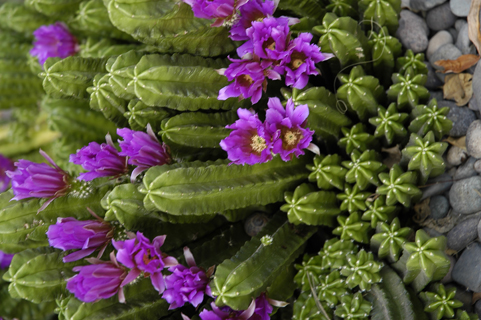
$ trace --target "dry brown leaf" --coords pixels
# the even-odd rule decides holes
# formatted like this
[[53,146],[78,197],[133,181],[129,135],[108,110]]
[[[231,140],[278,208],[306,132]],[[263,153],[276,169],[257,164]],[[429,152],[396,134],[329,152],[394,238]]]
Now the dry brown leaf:
[[447,255],[449,255],[453,256],[457,254],[459,252],[453,249],[446,248],[444,251]]
[[401,159],[402,155],[399,145],[400,144],[398,144],[393,147],[389,148],[382,148],[381,151],[386,153],[389,155],[383,159],[383,164],[390,169],[393,165],[399,163]]
[[430,198],[427,198],[422,201],[414,206],[414,209],[416,213],[413,218],[413,221],[417,223],[421,223],[427,219],[431,213],[430,207],[429,206]]
[[472,301],[473,306],[477,301],[481,299],[481,292],[475,292],[474,294],[473,292]]
[[440,70],[440,72],[445,73],[459,73],[469,68],[477,63],[480,58],[480,56],[472,54],[466,54],[461,56],[454,60],[439,60],[433,63],[444,68],[444,70]]
[[473,94],[472,85],[472,75],[467,73],[461,73],[459,74],[454,74],[446,75],[445,79],[445,83],[443,87],[443,93],[445,99],[454,99],[457,106],[463,106],[467,104],[471,98]]
[[466,146],[466,136],[465,136],[458,138],[454,138],[450,136],[447,138],[442,140],[452,145],[460,148],[464,150],[465,151],[467,151]]
[[479,15],[481,8],[481,0],[472,0],[469,13],[467,17],[468,25],[468,34],[469,38],[476,48],[477,48],[478,54],[481,53],[481,41],[480,24]]

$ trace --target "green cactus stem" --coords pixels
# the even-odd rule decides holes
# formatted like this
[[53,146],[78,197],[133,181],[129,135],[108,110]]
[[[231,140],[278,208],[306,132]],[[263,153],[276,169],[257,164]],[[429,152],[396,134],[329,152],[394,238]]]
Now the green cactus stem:
[[324,243],[323,248],[320,250],[319,255],[321,258],[321,268],[333,270],[341,267],[347,263],[346,258],[347,254],[355,254],[358,250],[357,246],[348,236],[349,240],[339,239],[334,237]]
[[423,74],[416,74],[412,68],[408,68],[403,74],[393,74],[392,79],[393,83],[387,92],[388,97],[393,101],[396,101],[399,108],[401,109],[409,105],[413,110],[420,101],[426,101],[429,97],[429,91],[424,86],[427,80],[427,76]]
[[[294,304],[292,320],[326,320],[333,319],[333,313],[331,309],[326,302],[320,302],[316,295],[309,291],[305,291],[297,298]],[[328,317],[325,316],[326,313]]]
[[374,257],[373,254],[362,249],[355,255],[351,254],[347,256],[347,264],[341,268],[340,274],[346,277],[345,284],[351,289],[352,289],[359,285],[360,290],[363,291],[370,290],[372,285],[381,281],[381,277],[379,272],[382,267],[382,263],[374,261]]
[[349,211],[350,213],[354,212],[358,210],[366,210],[365,200],[371,195],[371,192],[361,192],[357,183],[353,186],[346,184],[345,186],[344,193],[337,194],[337,198],[342,201],[340,208],[343,211]]
[[65,20],[72,16],[78,8],[81,0],[29,0],[25,1],[26,8],[27,7],[41,13],[47,16],[57,18],[55,19]]
[[378,106],[378,117],[374,117],[369,119],[369,123],[377,127],[374,133],[374,137],[380,137],[384,136],[386,140],[388,145],[392,145],[396,138],[400,138],[401,139],[407,136],[408,132],[405,128],[404,123],[409,115],[406,113],[398,113],[395,103],[391,103],[386,111],[382,106]]
[[138,99],[133,99],[135,100],[131,100],[127,106],[128,110],[124,113],[124,117],[128,119],[129,126],[133,130],[141,131],[146,130],[147,124],[151,124],[152,128],[160,128],[163,120],[175,115],[175,111],[171,109],[164,107],[152,107],[148,106]]
[[[322,256],[318,255],[311,257],[308,255],[304,255],[302,264],[296,264],[295,267],[298,271],[298,272],[294,278],[294,280],[298,286],[304,291],[310,291],[310,281],[317,286],[321,275],[329,272],[330,267],[326,268],[322,267]],[[309,275],[312,278],[309,281]]]
[[391,34],[395,33],[399,25],[398,20],[398,15],[401,10],[401,0],[361,0],[359,4],[360,8],[363,12],[363,19],[365,24],[370,24],[372,20],[382,27],[387,27],[387,28]]
[[401,151],[405,162],[409,161],[408,166],[408,170],[416,170],[420,173],[421,183],[425,183],[429,177],[434,177],[443,173],[445,169],[445,164],[442,156],[449,144],[442,142],[435,142],[434,133],[430,130],[424,138],[412,132],[409,142],[406,147]]
[[113,56],[117,56],[125,53],[132,50],[142,50],[144,46],[137,44],[118,44],[118,42],[108,38],[104,38],[100,39],[93,37],[88,37],[84,43],[80,45],[80,50],[78,54],[82,57],[87,58],[109,58]]
[[383,185],[377,188],[376,193],[383,195],[386,195],[386,204],[390,206],[398,202],[407,207],[409,207],[412,201],[415,202],[421,197],[422,193],[416,186],[417,176],[414,171],[403,172],[399,165],[395,164],[390,170],[389,174],[380,172],[379,177],[383,184]]
[[354,149],[359,150],[361,153],[367,150],[374,139],[374,137],[368,133],[366,133],[364,125],[362,123],[358,123],[350,128],[342,128],[343,137],[339,139],[338,144],[340,147],[345,148],[347,154],[351,154]]
[[308,177],[311,182],[317,181],[317,185],[319,189],[328,190],[332,189],[334,187],[340,190],[344,190],[344,185],[345,177],[347,170],[341,166],[341,160],[340,156],[336,154],[326,155],[328,156],[320,155],[315,156],[313,161],[315,165],[307,165],[306,168],[313,172]]
[[433,131],[436,139],[440,140],[444,135],[449,133],[451,129],[453,124],[451,120],[446,117],[449,112],[449,107],[438,108],[436,99],[431,99],[428,105],[417,105],[413,111],[413,114],[416,118],[411,122],[408,129],[412,132],[422,136],[426,135],[429,131]]
[[380,172],[384,171],[386,168],[382,163],[378,161],[380,158],[378,154],[373,150],[366,150],[361,154],[358,150],[354,150],[351,154],[351,161],[343,161],[341,164],[349,170],[346,174],[345,178],[346,182],[351,183],[357,183],[356,185],[362,190],[366,189],[370,183],[371,184],[377,186],[381,183],[380,182],[377,176]]
[[454,299],[456,291],[455,287],[446,290],[443,284],[437,283],[434,287],[435,292],[428,292],[426,291],[419,294],[421,299],[424,301],[426,307],[423,311],[432,313],[437,320],[441,320],[443,317],[448,318],[453,318],[455,314],[455,309],[464,306],[462,302],[456,299]]
[[381,222],[377,225],[376,232],[371,238],[371,246],[378,254],[379,258],[385,258],[387,257],[390,262],[396,262],[399,258],[403,247],[406,242],[406,240],[411,233],[412,232],[411,228],[405,227],[401,229],[400,223],[398,218],[396,216],[390,224],[383,222]]
[[46,16],[27,7],[20,3],[14,2],[5,2],[0,7],[0,27],[10,29],[24,35],[26,38],[32,38],[32,33],[37,29],[43,25],[49,25],[55,23],[55,19]]
[[468,312],[464,310],[458,309],[456,313],[456,315],[455,319],[458,320],[477,320],[479,319],[477,314],[472,313],[468,313]]
[[372,307],[371,303],[363,299],[361,292],[358,292],[353,295],[351,294],[345,295],[341,297],[341,304],[337,306],[335,311],[335,315],[341,318],[346,319],[357,319],[362,320],[367,319],[371,311]]
[[317,295],[320,301],[325,302],[333,309],[339,302],[340,297],[344,295],[350,293],[346,286],[346,281],[337,270],[336,270],[327,275],[319,277],[319,284],[317,284],[316,289]]
[[342,17],[344,16],[348,16],[354,19],[358,18],[358,12],[357,8],[358,6],[357,1],[351,0],[329,0],[329,4],[326,6],[326,10],[335,14],[338,16]]
[[361,243],[369,243],[369,238],[368,233],[370,229],[370,224],[361,221],[358,212],[352,212],[349,217],[342,216],[338,216],[337,220],[339,224],[339,226],[333,230],[333,234],[339,235],[342,240],[354,240]]
[[368,42],[372,49],[372,57],[375,75],[380,79],[382,84],[386,85],[390,85],[392,75],[395,65],[396,58],[402,53],[402,46],[398,39],[388,34],[390,34],[387,27],[383,27],[378,33],[371,31],[368,32]]
[[372,202],[366,200],[366,204],[368,208],[363,214],[361,218],[362,220],[371,221],[371,228],[375,229],[379,222],[387,222],[391,221],[393,215],[396,211],[396,206],[387,206],[385,202],[385,196],[381,196]]
[[110,77],[108,78],[111,89],[117,97],[128,100],[136,98],[135,91],[132,80],[134,78],[135,68],[144,54],[141,52],[132,50],[114,57],[112,57],[107,61],[106,68],[109,73]]
[[415,55],[411,49],[408,49],[403,57],[399,57],[396,62],[396,66],[399,74],[404,74],[408,68],[412,68],[415,74],[423,74],[427,75],[428,70],[424,62],[425,61],[425,57],[424,53],[419,53]]

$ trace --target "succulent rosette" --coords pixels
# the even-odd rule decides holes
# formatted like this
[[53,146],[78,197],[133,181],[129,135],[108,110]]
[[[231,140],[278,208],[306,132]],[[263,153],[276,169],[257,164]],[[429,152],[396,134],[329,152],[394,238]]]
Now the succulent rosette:
[[253,21],[260,21],[266,17],[271,17],[276,9],[276,2],[268,0],[267,1],[261,0],[251,0],[239,9],[240,13],[240,17],[232,26],[230,30],[230,38],[235,41],[241,41],[250,40],[246,33],[246,30],[251,27]]
[[307,105],[302,105],[294,106],[294,102],[290,98],[287,102],[285,109],[278,98],[269,98],[268,105],[268,109],[266,112],[266,131],[270,133],[273,137],[273,152],[280,155],[281,159],[285,161],[289,161],[293,155],[297,157],[304,154],[303,149],[309,148],[314,132],[306,127],[306,121],[309,114],[309,109]]
[[272,159],[271,148],[272,150],[272,139],[270,133],[265,128],[263,123],[258,119],[258,115],[252,111],[244,109],[238,109],[237,112],[239,119],[233,124],[225,127],[233,130],[227,138],[222,140],[220,143],[221,148],[228,153],[228,159],[232,161],[233,164],[245,164],[252,165],[258,163],[263,163]]
[[157,236],[152,242],[140,232],[135,235],[130,233],[131,239],[123,241],[112,241],[113,246],[118,250],[116,257],[119,262],[131,270],[123,281],[122,286],[124,286],[137,278],[142,272],[145,276],[149,276],[154,287],[159,293],[163,293],[165,289],[165,282],[161,271],[166,267],[170,267],[178,264],[176,259],[166,255],[161,252],[160,248],[164,243],[166,236]]
[[3,192],[8,189],[10,185],[11,179],[6,173],[6,171],[10,171],[15,170],[15,167],[13,161],[6,157],[0,154],[0,192]]
[[40,64],[43,65],[48,58],[53,57],[65,58],[75,54],[78,50],[78,46],[76,38],[70,33],[66,25],[60,22],[54,24],[40,27],[32,33],[35,37],[34,46],[30,51],[30,55],[37,56]]

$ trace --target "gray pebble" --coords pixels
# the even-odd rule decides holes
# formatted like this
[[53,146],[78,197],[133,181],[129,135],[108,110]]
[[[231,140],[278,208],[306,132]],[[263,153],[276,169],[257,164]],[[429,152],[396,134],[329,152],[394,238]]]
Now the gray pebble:
[[410,8],[410,0],[401,0],[401,8]]
[[454,26],[455,26],[455,29],[459,32],[464,25],[467,25],[467,23],[466,19],[457,19]]
[[446,163],[450,166],[458,166],[466,161],[468,157],[468,153],[464,150],[456,146],[451,146],[448,150],[446,158]]
[[478,292],[481,291],[481,272],[479,272],[481,264],[481,244],[477,243],[473,243],[467,247],[458,260],[453,269],[452,276],[453,280],[458,283],[466,287],[470,290]]
[[429,59],[436,50],[443,45],[450,43],[451,45],[453,42],[453,38],[451,34],[447,31],[443,30],[438,32],[429,40],[429,42],[428,47],[426,53],[427,58]]
[[453,257],[449,255],[448,256],[448,257],[450,261],[450,268],[448,272],[445,276],[440,282],[443,284],[446,284],[452,282],[452,271],[456,262],[456,259]]
[[478,112],[480,111],[479,109],[479,105],[478,107],[477,101],[474,97],[474,95],[470,100],[468,104],[468,108],[471,110],[476,111],[474,112]]
[[474,164],[474,169],[477,173],[481,173],[481,160],[477,160]]
[[430,217],[436,220],[441,219],[447,216],[450,206],[449,207],[449,202],[447,198],[441,195],[438,195],[431,197],[429,203],[429,207],[431,212]]
[[475,158],[480,159],[481,157],[481,120],[474,120],[470,125],[467,131],[466,136],[466,145],[467,153],[471,156]]
[[472,0],[450,0],[450,7],[453,14],[459,17],[467,17],[468,14],[470,9],[471,3]]
[[468,26],[467,24],[462,27],[457,36],[456,42],[455,44],[458,49],[464,54],[470,54],[474,46],[471,45],[471,42],[469,38],[468,31]]
[[447,30],[451,35],[453,38],[453,43],[455,43],[457,39],[458,31],[454,28],[450,27],[452,28],[450,28]]
[[446,173],[443,174],[427,181],[426,184],[428,187],[422,189],[423,194],[421,200],[423,200],[427,198],[442,194],[450,189],[453,183],[452,178],[453,177]]
[[426,18],[426,22],[429,28],[434,31],[444,30],[448,29],[455,24],[457,18],[451,11],[450,4],[447,2],[443,4],[433,8],[428,11]]
[[468,129],[471,123],[477,119],[477,118],[474,112],[468,108],[462,107],[458,107],[453,101],[445,100],[441,100],[437,102],[439,108],[445,107],[449,107],[449,111],[447,117],[453,122],[453,126],[449,133],[450,136],[455,137],[460,137],[465,136]]
[[[439,90],[435,90],[437,91],[430,91],[430,96],[429,100],[434,99],[436,99],[438,102],[443,100],[443,92]],[[429,64],[429,65],[431,64],[427,63],[425,64]]]
[[481,106],[481,64],[478,62],[476,65],[472,80],[472,83],[473,95],[476,100],[478,106]]
[[476,163],[477,159],[473,157],[469,157],[467,161],[458,168],[455,175],[453,176],[454,180],[459,180],[471,177],[477,175],[477,173],[474,167],[475,162]]
[[475,240],[478,236],[478,223],[480,219],[479,217],[475,217],[461,221],[452,229],[448,232],[447,237],[447,247],[454,250],[458,252],[465,248],[468,244]]
[[[443,234],[433,229],[425,227],[425,228],[422,229],[431,237],[435,237],[444,236]],[[414,237],[415,236],[413,233],[413,238],[412,241],[414,241],[415,238]],[[409,241],[411,241],[410,239],[406,239]]]
[[424,19],[412,12],[408,10],[402,10],[400,14],[399,27],[396,33],[397,38],[398,37],[405,48],[410,49],[415,53],[417,53],[425,51],[428,45],[428,38],[429,30]]
[[[436,75],[436,71],[431,65],[429,62],[425,62],[426,65],[428,69],[427,80],[424,86],[427,88],[431,90],[437,90],[441,88],[441,90],[444,84],[444,82]],[[439,100],[443,99],[443,95],[442,91],[440,91],[440,94],[439,99],[436,95],[435,99]],[[434,97],[432,96],[431,96],[429,100],[430,100]]]
[[463,214],[471,214],[476,212],[481,211],[481,176],[474,176],[469,178],[468,178],[457,181],[454,182],[449,193],[449,201],[453,209],[457,212]]
[[410,8],[413,10],[418,11],[426,11],[432,8],[445,2],[447,1],[445,0],[411,0],[410,4]]

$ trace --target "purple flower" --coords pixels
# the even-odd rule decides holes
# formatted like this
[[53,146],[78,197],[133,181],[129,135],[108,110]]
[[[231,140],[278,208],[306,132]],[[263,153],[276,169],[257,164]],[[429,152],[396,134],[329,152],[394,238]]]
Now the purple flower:
[[76,154],[70,155],[70,162],[81,166],[89,172],[79,174],[78,180],[90,181],[96,178],[110,176],[115,177],[124,174],[128,171],[127,162],[127,158],[120,155],[116,148],[115,148],[109,134],[106,138],[107,142],[100,145],[96,142],[92,142],[88,145],[78,150]]
[[10,267],[9,266],[14,255],[15,254],[8,254],[1,251],[0,252],[0,269],[4,269],[8,267]]
[[53,168],[45,163],[36,163],[22,159],[14,163],[17,168],[15,171],[6,171],[6,175],[12,179],[12,188],[15,196],[11,200],[19,200],[32,197],[41,198],[51,198],[37,211],[39,212],[44,209],[55,199],[66,194],[70,186],[68,173],[59,168],[55,163],[44,151],[40,150],[40,154],[53,166]]
[[113,232],[114,228],[108,223],[103,221],[99,216],[97,220],[91,220],[79,221],[74,218],[68,217],[66,218],[58,218],[56,225],[50,225],[48,230],[46,233],[48,237],[50,246],[63,250],[82,249],[64,257],[63,260],[65,263],[78,260],[87,256],[94,252],[95,250],[100,249],[99,257],[102,255],[106,247],[113,237]]
[[320,48],[314,44],[309,44],[313,36],[309,33],[301,33],[297,38],[292,41],[289,46],[290,54],[284,57],[279,66],[274,69],[282,74],[286,74],[286,86],[292,86],[298,89],[302,89],[307,85],[309,75],[319,75],[320,73],[314,64],[329,59],[335,55],[332,54],[320,52]]
[[[254,300],[250,305],[247,310],[243,311],[238,311],[232,310],[229,306],[218,308],[213,301],[211,304],[212,312],[204,309],[199,315],[202,320],[270,320],[270,314],[273,310],[272,306],[264,293]],[[278,306],[285,306],[285,304],[279,301],[270,300]]]
[[80,266],[74,267],[73,271],[80,273],[67,280],[67,289],[75,295],[75,297],[84,302],[94,302],[103,299],[109,298],[118,293],[120,303],[125,303],[125,299],[121,285],[127,274],[126,270],[119,265],[115,259],[114,251],[110,254],[111,261],[104,261],[94,258],[87,259],[92,265]]
[[253,54],[263,59],[276,60],[280,60],[290,53],[287,50],[290,38],[289,19],[286,17],[281,17],[277,18],[273,17],[263,19],[261,22],[253,21],[251,27],[245,30],[249,40],[237,49],[237,53],[239,57],[243,57],[249,54]]
[[222,69],[218,72],[226,76],[229,81],[235,80],[234,82],[223,88],[219,92],[218,100],[225,100],[231,97],[238,97],[242,99],[251,97],[251,101],[254,105],[261,99],[263,89],[265,92],[267,85],[266,77],[275,80],[280,80],[281,76],[276,72],[268,68],[273,64],[267,60],[262,62],[251,60],[230,59],[232,62],[227,69]]
[[40,64],[43,65],[47,58],[52,57],[56,57],[65,58],[74,54],[78,51],[78,47],[76,39],[73,35],[70,34],[66,25],[57,21],[54,25],[42,26],[33,32],[35,39],[34,46],[30,53],[33,56],[37,56]]
[[271,151],[272,147],[271,136],[265,129],[263,124],[258,118],[257,114],[248,110],[239,108],[237,111],[239,118],[235,123],[225,127],[230,129],[234,129],[227,138],[222,140],[220,143],[221,148],[228,153],[228,159],[232,161],[235,164],[245,164],[252,165],[258,163],[263,163],[272,159]]
[[177,260],[173,257],[167,256],[160,251],[160,248],[164,243],[166,236],[159,236],[155,238],[152,243],[141,232],[137,232],[136,236],[132,235],[133,239],[122,241],[112,241],[113,246],[118,250],[116,258],[119,262],[131,269],[129,273],[121,285],[123,286],[134,280],[143,272],[145,276],[150,276],[152,284],[157,291],[161,294],[165,289],[165,283],[161,272],[166,267],[170,267],[178,264]]
[[230,20],[234,17],[236,10],[249,1],[247,0],[182,0],[186,3],[191,6],[195,17],[207,19],[215,19],[217,20],[211,25],[215,27],[222,26],[225,20]]
[[122,137],[124,141],[119,140],[119,144],[122,151],[118,155],[129,157],[128,163],[137,166],[132,173],[131,180],[134,180],[142,172],[153,166],[158,166],[171,163],[171,158],[168,151],[168,146],[160,143],[152,130],[150,123],[147,127],[147,133],[139,131],[134,131],[127,128],[117,129],[117,134]]
[[305,128],[307,118],[309,114],[309,109],[307,105],[300,105],[295,107],[291,98],[287,102],[285,110],[278,98],[270,98],[268,102],[268,109],[266,113],[266,129],[273,137],[273,152],[280,155],[284,161],[289,161],[293,155],[297,157],[304,154],[303,149],[308,148],[313,136],[314,132],[308,128]]
[[7,170],[14,170],[15,168],[13,161],[6,157],[0,154],[0,192],[3,192],[8,189],[11,179],[6,173]]
[[169,309],[173,309],[181,307],[187,302],[191,303],[196,308],[203,300],[205,294],[211,296],[211,288],[208,286],[209,278],[204,270],[196,266],[195,261],[192,254],[188,248],[184,246],[184,255],[189,268],[179,264],[168,269],[172,274],[166,277],[165,276],[166,288],[163,294],[163,297],[170,305]]
[[239,19],[235,22],[230,30],[230,38],[235,41],[241,41],[248,40],[249,38],[246,33],[246,29],[251,27],[252,22],[256,21],[260,21],[266,17],[271,17],[276,9],[276,2],[269,0],[265,1],[263,0],[251,0],[239,9],[241,15]]

